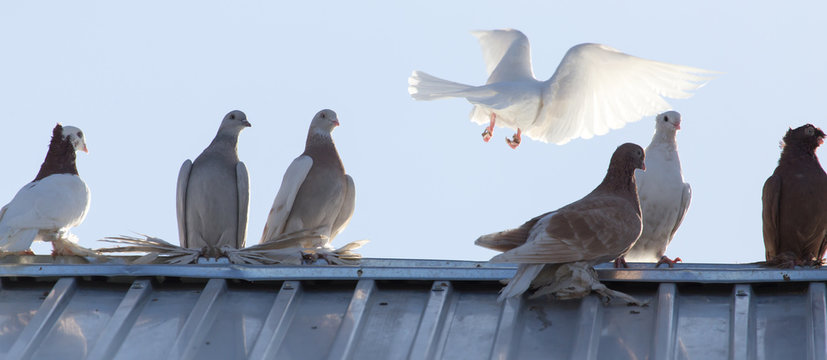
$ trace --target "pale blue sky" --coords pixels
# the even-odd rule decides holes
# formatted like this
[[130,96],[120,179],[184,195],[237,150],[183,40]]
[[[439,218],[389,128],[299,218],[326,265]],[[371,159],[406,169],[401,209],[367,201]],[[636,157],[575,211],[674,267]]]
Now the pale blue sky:
[[[238,150],[252,177],[248,245],[257,243],[286,166],[302,151],[309,120],[321,108],[332,108],[342,121],[333,135],[343,160],[357,187],[356,211],[350,225],[334,242],[334,246],[364,238],[372,241],[361,250],[363,256],[486,260],[496,253],[472,244],[479,235],[514,227],[539,214],[560,207],[585,195],[601,180],[613,149],[625,141],[647,146],[654,128],[651,117],[605,135],[560,146],[527,140],[514,152],[502,140],[512,132],[498,127],[490,144],[480,140],[483,128],[467,120],[471,105],[460,99],[414,102],[407,93],[407,78],[413,69],[467,84],[484,84],[486,74],[478,44],[470,29],[517,28],[531,41],[535,75],[546,80],[568,48],[582,42],[601,42],[636,56],[724,72],[689,99],[670,102],[684,117],[678,140],[686,180],[693,186],[693,205],[667,254],[692,262],[749,262],[763,259],[760,194],[763,182],[776,165],[780,139],[787,128],[808,122],[827,127],[824,112],[827,52],[824,3],[793,4],[708,1],[567,2],[483,1],[448,3],[443,1],[389,2],[292,2],[288,5],[266,2],[161,1],[121,2],[0,2],[0,106],[5,131],[1,145],[0,203],[5,204],[38,172],[55,122],[78,126],[86,133],[90,154],[79,154],[78,169],[93,193],[88,219],[73,231],[85,246],[100,247],[99,237],[144,232],[178,243],[175,216],[175,181],[182,161],[195,158],[211,140],[224,114],[236,108],[246,112],[253,126],[242,133]],[[34,250],[47,253],[50,247],[40,244]]]

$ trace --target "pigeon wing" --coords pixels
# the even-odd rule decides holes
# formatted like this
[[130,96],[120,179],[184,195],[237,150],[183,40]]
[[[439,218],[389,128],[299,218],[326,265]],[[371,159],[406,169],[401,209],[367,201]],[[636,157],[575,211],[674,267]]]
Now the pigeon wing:
[[766,181],[763,188],[762,195],[763,210],[762,212],[763,234],[767,261],[771,260],[777,253],[779,246],[779,239],[778,228],[779,220],[778,216],[779,200],[779,196],[781,189],[781,177],[773,173]]
[[533,139],[562,145],[575,138],[590,138],[596,135],[601,135],[647,116],[655,115],[671,107],[663,98],[687,98],[691,96],[690,92],[704,85],[711,77],[698,75],[714,73],[701,69],[638,58],[601,44],[580,44],[569,49],[543,91],[543,107],[534,123],[525,133]]
[[247,230],[250,192],[249,183],[249,175],[246,167],[243,162],[239,161],[236,167],[238,198],[238,223],[237,227],[238,231],[237,236],[237,242],[234,246],[239,249],[244,248]]
[[494,250],[503,252],[511,250],[526,243],[531,233],[532,229],[539,220],[552,213],[545,213],[530,220],[517,228],[503,231],[482,236],[475,241],[476,245]]
[[264,243],[281,235],[285,227],[297,194],[306,177],[313,165],[313,159],[309,156],[305,155],[301,155],[292,162],[286,171],[283,178],[282,183],[277,194],[267,220],[260,243]]
[[688,210],[691,200],[691,187],[688,183],[684,183],[680,206],[678,216],[676,221],[674,227],[671,232],[670,241],[674,236],[682,222]]
[[345,197],[340,211],[334,222],[332,229],[331,239],[335,238],[348,224],[353,215],[355,208],[355,196],[356,194],[354,181],[350,175],[346,175],[346,187],[343,196]]
[[506,30],[472,31],[473,36],[478,37],[489,77],[486,84],[501,82],[517,81],[530,79],[535,80],[531,64],[529,43],[527,37],[518,30],[510,29]]
[[183,248],[188,248],[189,246],[187,237],[186,210],[186,204],[187,190],[192,164],[191,160],[187,159],[182,165],[179,171],[176,190],[176,208],[179,237],[179,242]]
[[608,261],[627,251],[640,234],[642,228],[640,218],[631,204],[624,199],[613,197],[603,197],[599,198],[584,199],[567,206],[540,219],[532,229],[528,241],[523,245],[492,258],[491,262],[538,263],[559,263],[581,261]]

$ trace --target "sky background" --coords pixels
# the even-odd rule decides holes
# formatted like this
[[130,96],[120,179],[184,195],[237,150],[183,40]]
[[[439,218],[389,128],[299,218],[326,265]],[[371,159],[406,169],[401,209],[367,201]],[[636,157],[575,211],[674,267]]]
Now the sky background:
[[[460,98],[417,103],[407,94],[407,77],[416,69],[454,81],[479,85],[487,78],[478,42],[468,31],[511,27],[523,31],[530,40],[535,75],[543,81],[551,76],[568,47],[585,42],[603,43],[640,57],[724,72],[689,99],[669,101],[684,119],[677,137],[685,178],[693,187],[692,205],[667,254],[692,262],[734,263],[764,260],[761,226],[761,187],[776,165],[784,131],[808,122],[827,127],[824,108],[827,78],[826,3],[820,2],[693,1],[579,2],[476,1],[447,3],[443,0],[407,2],[278,2],[156,1],[124,2],[6,1],[0,3],[0,105],[4,140],[0,142],[0,203],[6,204],[39,170],[55,122],[81,127],[86,136],[90,154],[78,153],[78,171],[93,193],[86,221],[72,231],[86,247],[101,247],[100,237],[143,232],[177,243],[175,188],[179,167],[185,159],[194,159],[212,139],[224,114],[236,108],[245,112],[253,126],[241,133],[238,150],[251,175],[251,195],[247,245],[257,244],[286,167],[302,152],[309,122],[317,111],[326,107],[337,111],[341,125],[332,133],[347,172],[354,178],[357,190],[356,209],[349,227],[333,241],[336,246],[360,239],[372,240],[359,251],[367,257],[487,260],[497,253],[472,244],[479,235],[519,226],[528,219],[581,198],[601,181],[614,148],[626,141],[648,146],[654,127],[652,116],[605,135],[560,146],[526,139],[515,152],[504,143],[512,131],[498,127],[490,144],[480,140],[483,127],[469,122],[470,103]],[[37,253],[49,253],[49,243],[33,246]]]

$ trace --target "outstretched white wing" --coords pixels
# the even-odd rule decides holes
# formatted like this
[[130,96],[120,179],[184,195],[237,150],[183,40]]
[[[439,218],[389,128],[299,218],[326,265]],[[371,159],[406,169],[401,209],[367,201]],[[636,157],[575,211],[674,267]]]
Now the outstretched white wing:
[[563,144],[575,138],[589,138],[607,133],[611,129],[621,128],[627,123],[668,110],[670,106],[663,98],[687,98],[693,95],[689,92],[704,85],[712,77],[698,75],[714,73],[701,69],[643,59],[626,54],[607,46],[598,44],[581,44],[571,48],[562,60],[553,76],[547,81],[543,96],[543,106],[536,121],[524,134],[539,141]]
[[275,199],[267,220],[260,243],[264,243],[282,234],[291,211],[297,194],[313,164],[311,156],[303,155],[296,158],[290,165],[283,176],[283,180]]
[[482,49],[483,57],[489,77],[486,84],[501,82],[518,81],[530,79],[535,80],[531,64],[529,43],[527,38],[521,31],[510,29],[504,30],[472,31],[473,35],[478,38]]

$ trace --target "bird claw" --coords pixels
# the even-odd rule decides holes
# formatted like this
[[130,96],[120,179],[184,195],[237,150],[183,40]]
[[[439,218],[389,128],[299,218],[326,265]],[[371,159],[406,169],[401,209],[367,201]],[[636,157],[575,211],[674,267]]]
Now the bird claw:
[[679,257],[677,257],[673,260],[664,255],[660,259],[656,264],[656,268],[660,266],[662,264],[667,264],[669,268],[673,268],[675,263],[680,262],[683,260]]
[[620,257],[614,260],[614,268],[628,268],[628,265],[624,257]]
[[506,137],[505,139],[508,145],[513,149],[515,149],[520,145],[521,141],[521,129],[518,128],[516,133],[513,135],[511,139],[510,139]]
[[492,131],[490,128],[486,128],[481,135],[482,135],[483,141],[485,142],[489,142],[489,141],[492,137]]

